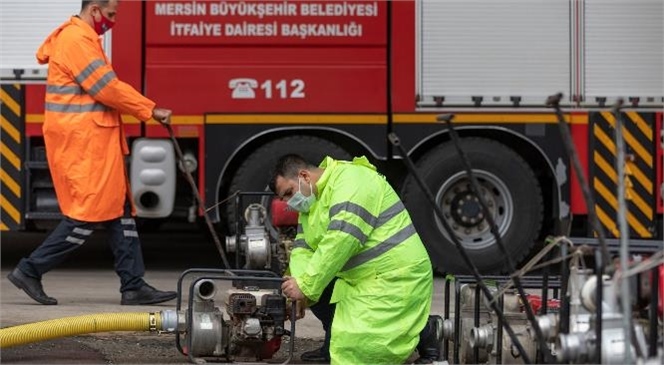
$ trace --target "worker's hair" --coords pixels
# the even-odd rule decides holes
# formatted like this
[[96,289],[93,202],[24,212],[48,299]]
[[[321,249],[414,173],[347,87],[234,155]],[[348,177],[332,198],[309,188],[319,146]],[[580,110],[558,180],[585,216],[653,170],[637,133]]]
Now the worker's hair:
[[88,6],[94,3],[96,3],[100,5],[103,8],[107,7],[109,4],[110,0],[83,0],[82,3],[81,10],[85,10]]
[[279,158],[271,175],[271,179],[269,183],[269,188],[276,193],[276,181],[279,176],[288,179],[295,178],[301,169],[311,169],[316,167],[301,156],[296,154],[287,154]]

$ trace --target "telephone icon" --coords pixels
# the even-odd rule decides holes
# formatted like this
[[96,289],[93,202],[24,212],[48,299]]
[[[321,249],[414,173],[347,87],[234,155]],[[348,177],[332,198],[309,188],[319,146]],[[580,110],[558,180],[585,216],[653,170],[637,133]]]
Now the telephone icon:
[[254,89],[258,87],[258,83],[255,79],[247,78],[237,78],[229,80],[229,88],[233,90],[232,93],[232,99],[255,99],[255,93]]

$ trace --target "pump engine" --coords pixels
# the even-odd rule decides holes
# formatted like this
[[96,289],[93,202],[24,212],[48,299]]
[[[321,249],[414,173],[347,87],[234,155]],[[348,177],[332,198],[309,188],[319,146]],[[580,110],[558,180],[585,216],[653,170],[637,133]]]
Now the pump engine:
[[[177,320],[178,348],[192,360],[209,357],[224,358],[229,361],[259,361],[272,358],[280,348],[283,335],[291,336],[291,344],[294,333],[293,321],[290,332],[284,327],[287,319],[287,301],[278,289],[266,289],[254,286],[232,287],[223,294],[223,308],[216,306],[217,288],[215,281],[208,276],[195,279],[189,292],[193,294],[188,309],[180,309],[180,304],[178,300]],[[255,273],[259,271],[231,270],[213,270],[232,274],[224,277],[215,277],[215,279],[231,280],[235,283],[244,281],[259,282],[281,281],[281,279],[270,272],[268,277],[249,276],[245,278],[234,273],[243,272]],[[179,343],[182,334],[183,344]]]

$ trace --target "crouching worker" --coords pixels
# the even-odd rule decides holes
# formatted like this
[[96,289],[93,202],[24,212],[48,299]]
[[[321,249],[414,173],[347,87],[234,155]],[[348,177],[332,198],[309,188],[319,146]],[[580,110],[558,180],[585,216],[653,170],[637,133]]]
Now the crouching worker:
[[[408,359],[420,341],[420,332],[436,332],[429,320],[433,283],[431,264],[427,253],[402,202],[387,181],[365,157],[356,158],[352,161],[337,161],[327,156],[318,168],[297,155],[285,155],[278,160],[270,184],[272,191],[292,208],[299,212],[298,232],[291,256],[290,276],[285,277],[282,286],[284,294],[293,300],[304,300],[318,302],[328,286],[336,278],[329,302],[336,306],[331,323],[330,356],[332,364],[400,364]],[[435,339],[436,334],[422,336]]]

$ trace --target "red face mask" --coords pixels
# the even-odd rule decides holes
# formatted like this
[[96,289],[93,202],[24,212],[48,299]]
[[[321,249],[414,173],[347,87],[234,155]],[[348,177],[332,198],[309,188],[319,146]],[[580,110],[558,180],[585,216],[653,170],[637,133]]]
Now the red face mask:
[[101,21],[98,21],[93,17],[94,28],[97,34],[102,35],[113,27],[115,23],[109,19],[100,11],[101,19]]

